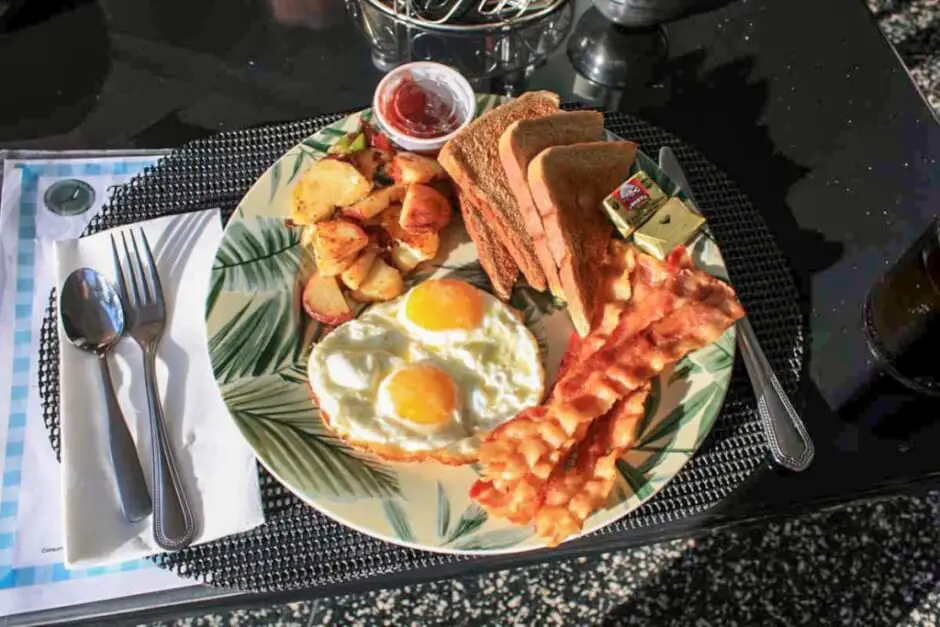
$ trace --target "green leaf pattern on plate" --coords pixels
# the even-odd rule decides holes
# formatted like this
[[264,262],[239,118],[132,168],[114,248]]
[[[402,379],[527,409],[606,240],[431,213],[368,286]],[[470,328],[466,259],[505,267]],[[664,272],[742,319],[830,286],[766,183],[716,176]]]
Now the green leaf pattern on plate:
[[479,529],[483,524],[487,522],[488,515],[480,506],[475,503],[471,503],[464,510],[456,522],[451,528],[450,532],[445,536],[443,544],[449,544]]
[[[447,467],[436,464],[401,464],[384,462],[351,449],[327,430],[307,389],[307,360],[312,346],[327,328],[310,320],[302,310],[300,295],[312,262],[299,245],[300,229],[284,226],[290,211],[290,190],[306,166],[326,153],[330,145],[371,117],[368,110],[338,122],[308,138],[289,151],[250,190],[228,224],[210,276],[206,309],[209,349],[214,374],[233,419],[262,462],[283,483],[310,504],[334,518],[380,538],[437,551],[489,553],[528,550],[543,546],[531,531],[491,518],[468,497],[469,488],[479,475],[478,466]],[[675,475],[703,441],[720,410],[729,379],[735,349],[733,329],[727,332],[713,345],[697,351],[655,381],[635,447],[617,465],[624,480],[615,487],[606,507],[587,519],[586,533],[617,519],[643,503]],[[562,303],[521,283],[512,292],[509,304],[519,310],[541,345],[550,384],[571,332]],[[408,287],[433,276],[459,278],[488,291],[491,287],[467,238],[456,224],[458,238],[442,259],[405,277]],[[726,276],[718,247],[704,234],[691,247],[696,264],[719,276]],[[637,163],[663,185],[672,186],[651,159],[641,153]],[[480,95],[477,100],[478,113],[501,103],[501,97]]]
[[387,520],[398,539],[407,542],[413,542],[415,538],[409,522],[408,516],[402,504],[397,499],[391,498],[383,499],[383,511]]
[[450,522],[450,506],[446,491],[442,483],[437,481],[438,499],[437,519],[438,523],[438,537],[442,538],[446,538],[448,533]]
[[297,280],[297,271],[303,252],[300,245],[301,227],[286,227],[283,220],[272,218],[256,218],[234,221],[230,224],[212,267],[212,280],[221,279],[224,289],[252,292],[263,291],[279,291]]
[[337,500],[346,500],[389,496],[399,493],[398,478],[386,465],[371,459],[365,459],[327,432],[304,388],[273,375],[269,375],[244,382],[223,386],[222,394],[232,416],[240,426],[244,434],[262,459],[269,455],[276,455],[286,463],[277,470],[282,480]]

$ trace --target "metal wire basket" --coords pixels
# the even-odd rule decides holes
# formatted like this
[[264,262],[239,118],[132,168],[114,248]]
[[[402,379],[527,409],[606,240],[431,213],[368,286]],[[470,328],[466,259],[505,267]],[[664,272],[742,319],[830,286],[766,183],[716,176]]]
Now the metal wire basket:
[[571,31],[573,20],[574,4],[570,2],[558,3],[553,10],[536,19],[525,16],[508,24],[504,22],[475,25],[471,27],[442,29],[437,26],[422,26],[378,6],[379,0],[346,0],[347,9],[368,40],[375,65],[385,71],[401,64],[413,61],[433,60],[452,66],[464,74],[475,88],[486,91],[511,95],[533,69],[559,48]]
[[469,32],[502,28],[517,27],[528,22],[539,19],[551,13],[569,0],[363,0],[375,9],[404,22],[431,29]]

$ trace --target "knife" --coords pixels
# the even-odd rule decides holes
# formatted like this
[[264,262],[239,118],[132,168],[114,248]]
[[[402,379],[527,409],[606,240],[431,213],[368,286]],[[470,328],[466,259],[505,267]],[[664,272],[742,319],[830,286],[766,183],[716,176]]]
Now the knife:
[[[802,471],[808,467],[814,456],[814,446],[805,426],[789,400],[761,347],[746,315],[736,323],[737,329],[736,337],[750,379],[758,400],[757,409],[760,420],[773,460],[782,467],[794,471]],[[671,148],[662,147],[659,154],[659,167],[695,205],[691,188],[680,164]]]

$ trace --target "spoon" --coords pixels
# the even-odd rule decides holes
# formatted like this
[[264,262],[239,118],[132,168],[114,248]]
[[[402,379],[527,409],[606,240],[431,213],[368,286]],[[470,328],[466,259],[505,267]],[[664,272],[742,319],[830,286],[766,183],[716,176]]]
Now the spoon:
[[100,370],[107,409],[110,456],[114,468],[120,501],[125,519],[131,523],[142,520],[152,512],[152,504],[135,446],[116,396],[110,374],[108,355],[124,333],[125,319],[122,303],[114,284],[97,272],[89,268],[81,268],[71,272],[61,289],[60,308],[63,327],[69,340],[73,345],[96,355]]

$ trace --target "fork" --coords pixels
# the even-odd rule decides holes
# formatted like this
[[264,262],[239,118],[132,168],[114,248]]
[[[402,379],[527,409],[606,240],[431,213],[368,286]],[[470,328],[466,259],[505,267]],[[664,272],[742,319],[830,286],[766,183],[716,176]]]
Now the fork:
[[156,352],[166,324],[166,308],[159,277],[149,242],[143,230],[138,228],[139,236],[132,231],[130,247],[125,231],[120,232],[125,260],[122,264],[115,235],[110,235],[116,274],[119,278],[121,295],[126,305],[127,333],[142,348],[149,413],[152,456],[152,479],[154,498],[153,530],[156,544],[164,550],[179,550],[189,545],[195,536],[195,523],[191,508],[187,500],[169,442],[156,376]]

